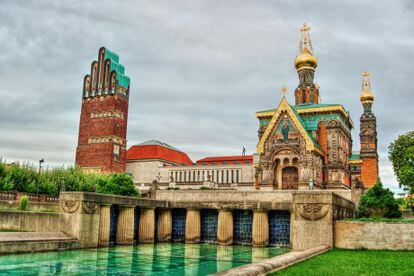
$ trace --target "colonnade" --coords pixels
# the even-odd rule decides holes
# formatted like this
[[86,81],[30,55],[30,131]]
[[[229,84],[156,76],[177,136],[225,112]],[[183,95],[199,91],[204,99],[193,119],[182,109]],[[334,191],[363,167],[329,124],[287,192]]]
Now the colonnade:
[[[153,243],[154,241],[167,242],[172,241],[173,222],[172,209],[167,209],[157,208],[157,222],[156,219],[155,208],[144,207],[140,207],[139,212],[139,220],[137,237],[139,243]],[[134,244],[134,212],[135,206],[124,206],[120,205],[116,226],[116,244]],[[268,212],[264,210],[253,210],[252,233],[252,245],[258,247],[267,246],[269,243],[269,225]],[[217,243],[221,245],[229,245],[233,244],[234,227],[233,214],[232,209],[222,209],[218,211],[217,236]],[[189,208],[186,210],[185,239],[185,243],[199,243],[201,240],[201,218],[200,209]],[[106,205],[101,205],[100,210],[99,235],[98,240],[99,246],[108,246],[110,241],[110,231],[111,217],[110,206]]]

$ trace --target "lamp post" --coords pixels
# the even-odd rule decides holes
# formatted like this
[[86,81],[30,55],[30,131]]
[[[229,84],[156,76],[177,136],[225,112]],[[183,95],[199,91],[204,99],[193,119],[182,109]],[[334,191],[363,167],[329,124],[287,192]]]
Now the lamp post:
[[40,174],[41,173],[41,169],[42,169],[44,163],[44,159],[43,158],[39,160],[39,166],[38,173]]
[[[39,160],[39,168],[38,173],[40,174],[44,163],[44,159],[43,158]],[[40,183],[38,181],[37,186],[37,196],[39,193]]]

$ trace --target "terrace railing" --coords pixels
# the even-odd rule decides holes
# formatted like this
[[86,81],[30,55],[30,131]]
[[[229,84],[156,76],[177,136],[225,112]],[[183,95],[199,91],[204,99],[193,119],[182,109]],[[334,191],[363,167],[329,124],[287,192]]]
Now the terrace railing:
[[29,201],[40,202],[45,202],[58,203],[59,201],[59,197],[57,196],[42,194],[35,194],[19,192],[12,192],[0,191],[0,200],[17,201],[19,201],[22,196],[25,195],[28,197]]

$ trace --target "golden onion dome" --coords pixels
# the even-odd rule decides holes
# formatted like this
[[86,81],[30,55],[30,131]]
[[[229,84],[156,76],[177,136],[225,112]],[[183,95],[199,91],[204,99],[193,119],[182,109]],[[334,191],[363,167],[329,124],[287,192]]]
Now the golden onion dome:
[[370,101],[373,102],[374,100],[374,94],[369,90],[364,90],[361,95],[360,98],[361,102],[366,102]]
[[310,69],[314,69],[317,67],[318,61],[316,57],[306,48],[296,57],[295,62],[295,67],[297,70],[302,69],[308,68]]

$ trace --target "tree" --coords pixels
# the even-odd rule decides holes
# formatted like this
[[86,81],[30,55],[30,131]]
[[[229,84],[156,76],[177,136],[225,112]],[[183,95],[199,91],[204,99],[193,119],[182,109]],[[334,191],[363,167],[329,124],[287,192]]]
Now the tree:
[[377,183],[364,194],[361,198],[360,203],[358,208],[358,212],[359,216],[366,217],[377,217],[396,218],[401,217],[401,212],[399,209],[399,205],[397,201],[394,197],[392,192],[388,188],[384,189],[382,184],[380,180],[378,179]]
[[97,188],[97,192],[99,193],[119,195],[128,196],[139,197],[140,195],[139,191],[136,188],[133,182],[132,177],[124,173],[122,174],[111,174],[107,180],[99,181]]
[[399,136],[394,142],[390,144],[389,149],[389,158],[393,165],[394,172],[399,182],[400,187],[405,187],[409,190],[410,194],[414,194],[414,130],[405,134]]

